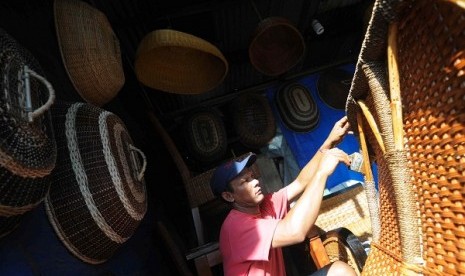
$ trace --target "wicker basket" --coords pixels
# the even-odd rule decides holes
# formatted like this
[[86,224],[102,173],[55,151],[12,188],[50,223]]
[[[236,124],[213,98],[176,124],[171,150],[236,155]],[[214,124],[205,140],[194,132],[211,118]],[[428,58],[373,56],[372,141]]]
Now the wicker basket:
[[42,202],[50,186],[49,175],[55,166],[56,156],[56,148],[50,116],[48,110],[53,103],[55,96],[52,86],[42,77],[43,73],[39,65],[31,53],[20,45],[8,34],[0,28],[0,76],[2,80],[0,84],[1,93],[0,98],[0,237],[13,230],[19,222],[19,217],[26,212],[31,210]]
[[305,51],[305,42],[300,32],[290,21],[285,18],[277,17],[270,17],[261,21],[257,27],[252,37],[249,47],[249,58],[252,65],[260,72],[269,76],[275,76],[283,74],[293,67],[303,58]]
[[118,93],[124,84],[125,80],[121,57],[120,47],[118,38],[116,37],[106,16],[101,12],[85,2],[77,0],[54,0],[54,8],[55,24],[59,47],[65,68],[72,83],[77,91],[84,100],[94,105],[101,106],[113,99]]
[[226,152],[228,145],[226,130],[222,120],[216,111],[211,109],[203,109],[195,112],[189,116],[184,126],[187,141],[188,149],[192,156],[199,161],[207,163],[214,161],[217,161],[223,158]]
[[[45,202],[48,217],[55,231],[66,247],[77,257],[86,262],[94,264],[101,263],[109,259],[119,247],[131,237],[137,228],[145,214],[147,206],[145,184],[143,180],[143,174],[145,169],[145,158],[140,150],[133,146],[133,142],[125,127],[124,123],[114,114],[85,103],[61,104],[53,108],[54,124],[58,146],[58,156],[57,165],[52,174],[52,184]],[[144,164],[140,166],[139,157],[134,152],[140,153]]]
[[[464,205],[465,145],[464,133],[465,117],[465,62],[465,22],[463,2],[431,1],[376,1],[367,33],[364,40],[347,104],[349,119],[353,126],[361,122],[369,134],[368,141],[378,163],[381,231],[379,240],[374,240],[363,274],[368,275],[395,275],[406,274],[441,275],[465,275],[463,215],[465,211]],[[379,125],[380,139],[378,138],[375,124]],[[368,116],[370,111],[373,117]]]
[[319,121],[319,109],[309,91],[306,87],[298,83],[289,83],[280,88],[275,95],[275,103],[282,121],[285,126],[292,131],[301,133],[310,131],[318,125]]
[[233,125],[239,137],[239,141],[247,147],[258,149],[268,144],[276,134],[276,125],[271,108],[266,97],[260,94],[252,93],[250,94],[244,94],[235,99],[232,104]]
[[318,90],[318,94],[322,101],[327,105],[335,109],[341,110],[345,110],[346,103],[349,92],[353,74],[350,73],[342,69],[336,68],[332,68],[321,73],[318,79],[317,86]]
[[135,62],[135,70],[138,80],[146,86],[163,91],[180,94],[199,94],[212,90],[222,83],[228,71],[228,62],[218,48],[207,41],[193,35],[178,31],[167,29],[160,29],[147,34],[140,43],[137,50]]

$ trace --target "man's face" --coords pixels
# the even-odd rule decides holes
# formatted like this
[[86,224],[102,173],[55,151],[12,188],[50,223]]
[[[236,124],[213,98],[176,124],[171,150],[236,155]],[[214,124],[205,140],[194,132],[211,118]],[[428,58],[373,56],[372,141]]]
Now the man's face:
[[259,182],[254,176],[252,170],[249,168],[245,168],[238,176],[231,181],[231,186],[233,190],[232,196],[234,197],[234,202],[239,205],[243,207],[251,207],[256,206],[261,203],[264,198]]

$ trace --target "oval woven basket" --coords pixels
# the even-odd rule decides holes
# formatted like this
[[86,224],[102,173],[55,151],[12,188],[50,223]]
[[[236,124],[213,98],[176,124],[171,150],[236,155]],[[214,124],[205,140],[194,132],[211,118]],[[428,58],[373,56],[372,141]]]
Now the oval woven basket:
[[[77,257],[85,262],[95,264],[104,262],[110,258],[118,248],[132,236],[145,214],[147,206],[145,184],[143,180],[143,175],[145,168],[145,158],[141,151],[133,146],[133,142],[124,124],[115,114],[85,103],[75,103],[71,105],[63,104],[53,109],[55,130],[58,143],[58,154],[57,165],[52,174],[52,184],[45,202],[46,209],[49,220],[60,239],[69,250]],[[144,164],[140,165],[139,153],[142,157]]]
[[85,101],[98,106],[102,106],[114,98],[123,86],[125,79],[122,63],[119,40],[115,35],[107,18],[104,14],[90,5],[83,1],[75,0],[56,0],[54,3],[54,11],[56,32],[63,62],[69,77],[76,90]]
[[251,63],[257,70],[266,75],[271,76],[275,76],[283,74],[293,67],[303,58],[306,48],[304,39],[299,31],[290,21],[285,18],[277,17],[270,17],[261,21],[254,32],[249,48],[249,58]]
[[332,108],[340,110],[344,110],[349,92],[353,76],[354,75],[342,69],[336,68],[332,68],[321,73],[318,79],[317,86],[318,90],[318,94],[322,101]]
[[178,31],[167,29],[160,29],[147,34],[140,43],[137,50],[135,62],[135,70],[138,80],[146,86],[163,91],[180,94],[200,94],[211,90],[221,84],[228,72],[228,62],[218,48],[209,42],[193,35]]
[[284,86],[275,93],[275,101],[279,114],[284,125],[289,129],[296,132],[309,132],[317,126],[319,121],[319,109],[309,91],[306,87],[298,83],[291,83]]
[[0,143],[0,236],[12,231],[18,225],[20,216],[36,207],[44,198],[50,186],[49,176],[55,165],[56,157],[56,147],[49,110],[54,101],[54,91],[50,84],[42,77],[43,73],[38,63],[29,51],[23,47],[12,37],[2,29],[0,29],[0,92]]
[[191,114],[188,118],[184,126],[184,130],[186,135],[188,149],[194,158],[201,162],[212,162],[220,159],[225,156],[228,144],[226,130],[222,120],[218,114],[213,110],[204,109]]
[[276,125],[271,108],[267,100],[264,95],[253,93],[248,94],[243,94],[234,100],[232,105],[233,121],[234,127],[241,143],[248,147],[257,149],[266,145],[276,135]]

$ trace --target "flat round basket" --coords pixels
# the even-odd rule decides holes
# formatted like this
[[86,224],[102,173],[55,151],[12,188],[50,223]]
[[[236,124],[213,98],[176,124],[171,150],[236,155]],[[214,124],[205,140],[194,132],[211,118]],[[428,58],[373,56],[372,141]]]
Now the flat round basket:
[[353,76],[354,75],[342,69],[334,68],[325,71],[320,75],[317,84],[318,94],[322,101],[326,103],[329,106],[335,109],[344,110],[351,84]]
[[275,93],[275,102],[283,124],[289,129],[296,132],[309,132],[317,126],[319,121],[319,110],[309,90],[304,86],[298,83],[291,83],[284,86]]
[[228,143],[226,132],[223,122],[218,114],[213,110],[209,110],[205,109],[194,113],[189,116],[184,127],[186,135],[188,149],[194,158],[202,162],[210,162],[218,160],[222,158],[226,152]]
[[54,123],[58,149],[57,165],[52,174],[52,185],[45,201],[45,206],[49,220],[60,239],[73,255],[86,262],[94,264],[101,263],[109,259],[119,247],[131,237],[137,228],[145,214],[147,206],[145,184],[143,180],[143,175],[145,168],[145,158],[142,152],[133,146],[133,142],[123,122],[114,114],[91,105],[83,103],[76,103],[71,105],[63,104],[53,108]]
[[260,22],[255,31],[249,46],[249,56],[251,64],[259,71],[264,74],[270,76],[275,76],[283,74],[296,65],[302,58],[305,52],[305,42],[299,30],[287,19],[279,17],[269,17]]
[[266,98],[262,95],[254,93],[243,94],[234,100],[232,106],[234,127],[241,143],[250,148],[259,148],[265,146],[275,136],[276,130],[276,125],[271,108]]
[[18,217],[26,212],[31,210],[42,202],[50,186],[49,176],[55,166],[56,156],[56,148],[49,110],[55,99],[55,95],[52,87],[44,77],[41,68],[31,53],[20,45],[7,33],[0,28],[0,89],[3,93],[0,93],[0,236],[12,231],[19,222]]
[[200,38],[190,34],[168,29],[160,29],[147,34],[140,43],[137,50],[135,62],[135,72],[137,77],[140,82],[149,87],[163,91],[180,94],[198,94],[210,91],[222,83],[228,71],[228,64],[226,59],[217,47],[210,43]]
[[107,18],[104,14],[90,5],[83,1],[75,0],[54,0],[54,6],[55,24],[59,47],[65,68],[72,83],[77,91],[84,100],[94,105],[101,106],[108,102],[115,97],[122,87],[125,81],[124,71],[123,71],[119,41],[115,35]]

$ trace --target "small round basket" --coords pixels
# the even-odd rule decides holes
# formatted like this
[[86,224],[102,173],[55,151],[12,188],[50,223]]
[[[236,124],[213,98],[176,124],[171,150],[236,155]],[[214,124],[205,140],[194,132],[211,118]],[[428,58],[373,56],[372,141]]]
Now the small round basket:
[[189,116],[184,127],[186,135],[188,150],[194,158],[201,162],[206,162],[206,163],[222,159],[226,152],[228,144],[226,131],[223,122],[218,114],[214,110],[207,109],[201,110],[194,113]]
[[16,42],[17,41],[2,29],[0,29],[0,91],[0,152],[0,237],[14,230],[19,223],[22,215],[31,210],[42,202],[50,186],[50,173],[54,169],[56,160],[56,147],[49,109],[54,102],[55,94],[52,85],[43,77],[43,73],[38,63],[29,51]]
[[332,108],[340,110],[344,110],[349,92],[353,76],[354,75],[342,69],[335,68],[324,71],[320,76],[317,84],[318,94],[322,101]]
[[124,71],[123,71],[119,41],[115,35],[107,18],[104,14],[90,5],[83,1],[75,0],[55,0],[54,7],[55,24],[59,47],[65,68],[72,83],[77,91],[84,100],[94,105],[101,106],[113,99],[121,89],[125,81]]
[[298,83],[291,83],[284,86],[275,93],[275,102],[282,121],[285,126],[292,131],[301,133],[310,131],[318,125],[319,119],[319,111],[317,106],[308,89],[304,86]]
[[302,58],[305,52],[305,42],[299,30],[287,19],[279,17],[269,17],[260,22],[255,31],[249,46],[249,58],[251,63],[257,70],[266,75],[271,76],[275,76],[283,74],[296,65]]
[[233,124],[237,134],[241,143],[248,147],[257,149],[266,145],[275,136],[276,130],[276,125],[271,108],[265,96],[255,93],[248,94],[243,94],[236,98],[232,104]]
[[140,43],[137,50],[135,62],[135,72],[138,80],[146,86],[166,92],[181,94],[198,94],[210,91],[222,83],[228,71],[228,62],[218,48],[207,41],[193,35],[169,29],[160,29],[147,34]]
[[142,152],[136,148],[122,121],[114,114],[86,103],[75,103],[73,104],[61,104],[53,108],[54,123],[57,141],[58,152],[57,165],[52,174],[52,185],[45,201],[46,211],[50,222],[59,238],[69,250],[73,254],[84,262],[95,264],[104,262],[110,258],[120,246],[132,236],[145,214],[147,206],[145,184],[143,180],[143,176],[145,169],[145,158]]

